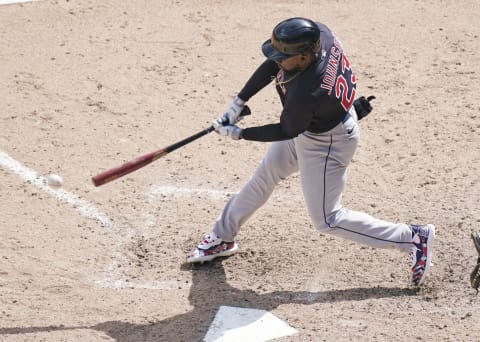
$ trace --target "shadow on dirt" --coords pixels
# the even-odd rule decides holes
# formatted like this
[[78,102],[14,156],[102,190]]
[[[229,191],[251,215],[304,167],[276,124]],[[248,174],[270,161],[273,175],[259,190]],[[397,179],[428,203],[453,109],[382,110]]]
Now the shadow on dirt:
[[299,304],[308,305],[317,303],[355,301],[363,300],[371,298],[386,298],[391,297],[414,296],[418,291],[413,288],[389,288],[385,287],[365,288],[357,288],[316,292],[298,291],[278,291],[262,294],[249,290],[242,290],[232,287],[227,282],[226,275],[221,259],[202,265],[183,265],[181,270],[192,272],[192,284],[189,296],[189,300],[194,309],[188,313],[177,315],[165,320],[148,324],[135,324],[119,321],[110,321],[87,327],[73,327],[57,326],[0,328],[0,335],[23,334],[64,330],[85,329],[92,329],[103,332],[117,341],[124,342],[140,341],[144,342],[153,341],[182,341],[186,342],[197,341],[202,341],[220,306],[230,306],[259,309],[270,311],[282,304]]

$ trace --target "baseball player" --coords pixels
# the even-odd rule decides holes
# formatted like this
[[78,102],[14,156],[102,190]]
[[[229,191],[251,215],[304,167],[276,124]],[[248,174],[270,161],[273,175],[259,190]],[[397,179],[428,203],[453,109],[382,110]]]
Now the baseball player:
[[[435,228],[433,224],[419,225],[387,222],[364,213],[342,208],[341,197],[346,180],[347,168],[357,147],[359,139],[358,119],[354,104],[356,96],[356,76],[339,40],[326,25],[306,18],[295,17],[285,20],[276,25],[271,36],[261,47],[266,59],[252,75],[230,105],[224,114],[213,122],[216,133],[236,140],[241,139],[273,143],[253,175],[240,192],[231,198],[213,226],[212,230],[187,256],[187,262],[202,262],[233,254],[239,249],[235,239],[241,227],[253,213],[265,203],[278,183],[293,173],[299,171],[302,188],[309,214],[316,228],[320,231],[374,247],[396,249],[412,255],[412,284],[418,286],[424,282],[428,272],[432,256],[432,245],[435,235]],[[273,81],[283,106],[278,123],[242,129],[235,125],[239,119],[241,110],[249,99]]]

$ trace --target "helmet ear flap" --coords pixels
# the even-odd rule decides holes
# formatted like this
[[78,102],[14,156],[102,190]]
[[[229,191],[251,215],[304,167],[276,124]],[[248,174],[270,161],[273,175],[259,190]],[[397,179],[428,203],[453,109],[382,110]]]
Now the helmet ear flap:
[[318,56],[321,47],[320,40],[319,38],[317,41],[313,42],[309,42],[309,43],[305,45],[304,50],[305,53],[312,53],[316,56]]
[[312,51],[315,55],[319,55],[318,54],[321,48],[320,38],[313,44]]

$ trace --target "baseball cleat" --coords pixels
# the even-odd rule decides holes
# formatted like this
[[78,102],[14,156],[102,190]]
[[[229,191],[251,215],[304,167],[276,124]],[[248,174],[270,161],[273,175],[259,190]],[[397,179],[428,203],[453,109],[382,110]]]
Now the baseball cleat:
[[412,258],[412,284],[415,286],[419,286],[423,284],[427,276],[431,265],[432,253],[432,246],[435,235],[435,226],[431,224],[425,225],[411,225],[413,236],[412,246],[410,254]]
[[218,257],[229,256],[233,254],[238,250],[238,246],[236,242],[228,242],[224,241],[213,233],[206,235],[203,241],[193,250],[187,254],[187,262],[192,263],[202,263],[206,261],[210,261]]

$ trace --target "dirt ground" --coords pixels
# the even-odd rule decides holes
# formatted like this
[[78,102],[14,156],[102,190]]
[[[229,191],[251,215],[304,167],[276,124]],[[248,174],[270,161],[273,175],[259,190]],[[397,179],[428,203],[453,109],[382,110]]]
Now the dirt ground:
[[[277,341],[478,341],[480,337],[480,299],[467,282],[477,256],[469,234],[480,227],[480,105],[476,99],[480,90],[480,4],[477,0],[325,1],[115,1],[41,1],[0,7],[0,341],[202,341],[220,305],[267,310],[299,331]],[[420,290],[411,287],[408,257],[392,250],[377,250],[318,233],[309,221],[297,176],[284,180],[268,203],[245,224],[238,237],[240,251],[236,256],[195,267],[184,263],[185,255],[210,228],[231,193],[238,191],[254,170],[270,144],[225,140],[213,133],[121,179],[97,188],[89,181],[94,174],[184,138],[210,125],[264,58],[259,48],[277,22],[292,16],[306,16],[325,23],[339,36],[358,76],[358,94],[376,96],[374,112],[360,123],[363,138],[350,169],[344,205],[392,221],[435,224],[437,228],[432,273]],[[245,127],[275,122],[281,110],[273,85],[249,101],[253,114],[240,125]],[[50,172],[63,176],[63,188],[51,190],[41,182]],[[38,172],[38,183],[26,171]]]

